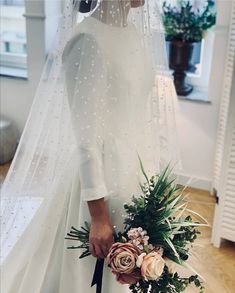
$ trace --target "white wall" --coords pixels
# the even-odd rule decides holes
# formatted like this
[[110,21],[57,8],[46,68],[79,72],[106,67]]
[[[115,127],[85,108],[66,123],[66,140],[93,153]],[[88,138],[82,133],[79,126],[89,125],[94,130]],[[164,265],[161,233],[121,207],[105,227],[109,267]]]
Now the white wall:
[[196,179],[189,185],[205,189],[211,190],[214,164],[215,150],[220,102],[220,98],[222,93],[224,70],[227,47],[231,7],[231,1],[217,0],[217,25],[214,31],[214,46],[212,60],[212,65],[209,86],[209,91],[208,95],[210,102],[209,104],[186,101],[179,101],[179,139],[181,147],[181,152],[183,167],[181,179],[182,183],[186,183],[190,177]]
[[14,121],[17,126],[20,134],[24,126],[33,98],[33,96],[37,82],[37,80],[24,80],[12,78],[7,78],[1,77],[0,81],[1,93],[1,116],[5,116],[10,118]]
[[189,179],[193,180],[188,184],[191,186],[200,188],[210,190],[212,181],[214,161],[215,149],[216,134],[218,119],[219,95],[217,95],[210,104],[185,101],[179,101],[179,139],[183,169],[180,173],[180,182],[183,184],[187,184]]

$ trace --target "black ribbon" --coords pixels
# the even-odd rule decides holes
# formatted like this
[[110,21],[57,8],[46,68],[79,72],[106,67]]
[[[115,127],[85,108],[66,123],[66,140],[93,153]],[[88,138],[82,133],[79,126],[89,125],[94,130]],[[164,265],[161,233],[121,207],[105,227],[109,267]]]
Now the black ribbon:
[[97,259],[94,272],[92,281],[91,286],[92,288],[95,284],[96,286],[96,293],[101,293],[102,291],[102,285],[103,271],[104,263],[104,259]]

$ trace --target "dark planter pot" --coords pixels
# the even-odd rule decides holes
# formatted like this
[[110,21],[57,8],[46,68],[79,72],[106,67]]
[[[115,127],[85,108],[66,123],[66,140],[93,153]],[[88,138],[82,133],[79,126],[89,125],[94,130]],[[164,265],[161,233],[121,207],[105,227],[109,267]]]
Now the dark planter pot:
[[171,41],[169,45],[169,64],[170,68],[174,70],[173,77],[174,75],[174,82],[176,89],[177,94],[179,95],[186,96],[190,94],[193,90],[193,86],[186,83],[186,71],[190,70],[194,65],[192,63],[193,50],[196,43],[191,42]]

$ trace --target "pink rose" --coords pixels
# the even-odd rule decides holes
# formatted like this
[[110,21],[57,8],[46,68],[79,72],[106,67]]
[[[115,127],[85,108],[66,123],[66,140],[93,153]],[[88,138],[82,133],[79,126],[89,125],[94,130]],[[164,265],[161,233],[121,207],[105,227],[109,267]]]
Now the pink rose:
[[122,284],[130,284],[128,285],[136,284],[141,278],[141,274],[139,269],[135,269],[132,273],[128,274],[124,274],[123,272],[123,274],[117,273],[116,276],[117,281]]
[[108,264],[111,266],[112,270],[113,273],[118,274],[116,273],[125,274],[129,274],[133,272],[136,267],[136,261],[140,252],[138,248],[132,244],[130,243],[124,243],[116,242],[118,243],[114,243],[110,249],[107,259]]
[[153,251],[146,255],[144,254],[142,254],[139,258],[137,263],[139,267],[140,265],[141,273],[142,277],[143,277],[148,280],[157,280],[162,274],[164,269],[165,263],[165,262],[161,255],[157,252]]

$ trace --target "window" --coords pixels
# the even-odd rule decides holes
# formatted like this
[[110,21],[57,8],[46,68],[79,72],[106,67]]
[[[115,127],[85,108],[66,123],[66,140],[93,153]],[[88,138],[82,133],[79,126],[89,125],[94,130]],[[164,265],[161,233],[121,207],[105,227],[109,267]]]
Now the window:
[[[214,27],[208,30],[204,38],[201,42],[195,43],[191,64],[192,62],[192,66],[187,73],[187,82],[192,85],[193,85],[194,89],[192,93],[185,97],[180,97],[180,98],[200,101],[209,102],[208,92],[210,79],[211,70],[212,62],[212,58],[214,46],[214,33],[215,29]],[[204,7],[204,3],[208,0],[188,0],[196,9],[200,10],[200,7]],[[176,0],[161,0],[161,5],[165,1],[173,5],[177,5],[178,1]],[[167,41],[167,50],[170,44]],[[216,2],[215,0],[211,0],[211,2]]]
[[[212,74],[212,65],[214,52],[215,40],[217,39],[220,28],[218,30],[218,12],[217,14],[217,24],[206,32],[206,34],[204,38],[200,44],[200,54],[198,60],[199,62],[196,63],[196,68],[195,72],[188,72],[188,82],[194,86],[194,90],[191,95],[185,98],[187,99],[206,102],[211,102],[211,99],[209,91],[211,74]],[[218,0],[211,0],[218,6]],[[205,1],[207,0],[202,0]]]
[[24,4],[24,0],[0,0],[1,8],[1,20],[0,33],[1,37],[0,46],[0,74],[3,75],[12,76],[27,77],[27,66],[26,58],[27,60],[26,45],[26,27],[25,20],[23,15],[25,10]]
[[[193,59],[195,67],[195,70],[188,71],[187,76],[188,82],[194,86],[194,91],[188,97],[189,99],[194,100],[209,102],[208,90],[209,86],[211,71],[212,60],[214,41],[214,32],[210,30],[200,44],[198,44],[198,48],[195,48],[194,53]],[[195,59],[195,54],[198,54],[196,58]]]

